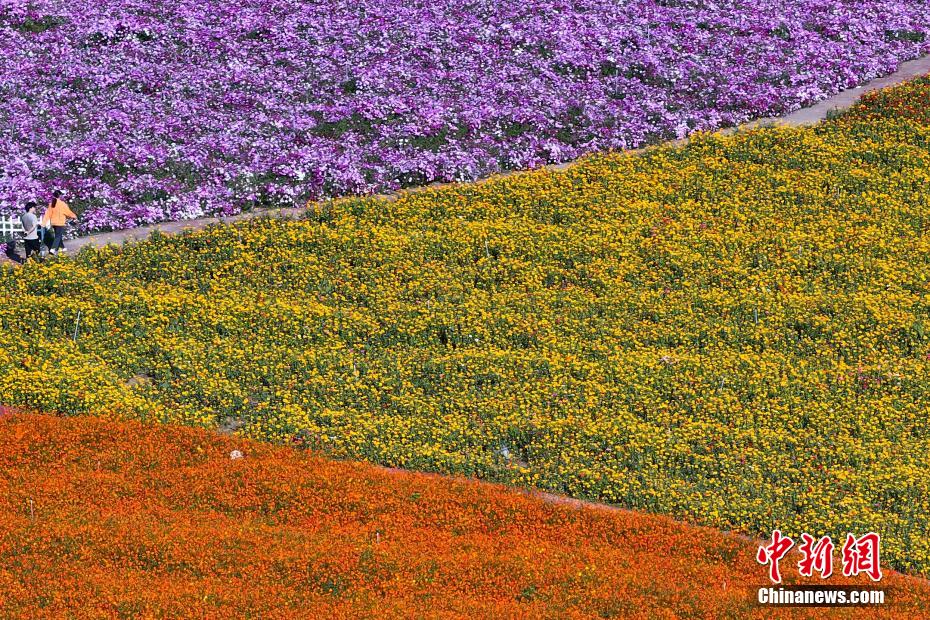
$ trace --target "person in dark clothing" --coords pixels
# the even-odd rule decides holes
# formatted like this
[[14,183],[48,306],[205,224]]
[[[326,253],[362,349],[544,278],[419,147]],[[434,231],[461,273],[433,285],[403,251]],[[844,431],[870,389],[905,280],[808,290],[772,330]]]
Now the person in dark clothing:
[[4,244],[0,244],[0,248],[2,248],[7,258],[12,261],[19,264],[23,264],[25,262],[23,258],[19,255],[16,249],[16,243],[14,239]]

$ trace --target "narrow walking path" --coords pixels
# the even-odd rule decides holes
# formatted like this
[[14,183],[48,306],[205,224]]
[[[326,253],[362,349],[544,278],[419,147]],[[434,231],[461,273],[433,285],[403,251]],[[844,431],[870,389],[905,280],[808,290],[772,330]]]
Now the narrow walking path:
[[[738,127],[721,130],[725,134],[771,124],[793,126],[806,126],[815,124],[825,119],[831,111],[847,109],[857,102],[865,93],[898,84],[930,73],[930,55],[901,64],[894,73],[871,81],[861,86],[841,92],[825,100],[782,117],[764,118],[749,122]],[[144,239],[156,231],[169,234],[201,229],[214,224],[223,224],[260,217],[296,217],[305,211],[303,207],[251,211],[232,216],[208,217],[197,219],[163,223],[131,229],[91,235],[71,240],[68,244],[70,250],[77,251],[86,246],[103,246]],[[570,166],[572,162],[549,166],[550,169],[561,170]],[[383,199],[395,199],[399,194],[380,194]],[[442,184],[434,184],[426,187],[434,187]],[[405,192],[418,191],[414,188]],[[677,142],[685,143],[687,139]]]
[[779,118],[765,118],[747,123],[742,127],[749,128],[771,123],[793,126],[808,126],[816,124],[827,118],[828,114],[834,111],[847,109],[854,105],[864,94],[906,82],[925,75],[930,74],[930,55],[900,64],[895,72],[889,75],[875,79],[861,86],[843,91],[827,99],[808,107],[803,108]]

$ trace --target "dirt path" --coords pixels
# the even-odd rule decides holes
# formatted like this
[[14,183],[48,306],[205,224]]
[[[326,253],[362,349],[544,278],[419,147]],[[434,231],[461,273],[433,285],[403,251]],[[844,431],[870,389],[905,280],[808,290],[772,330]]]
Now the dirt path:
[[[847,109],[859,100],[862,95],[868,92],[901,83],[930,72],[930,55],[903,63],[894,73],[874,80],[858,87],[844,91],[816,104],[779,118],[764,118],[744,124],[739,127],[722,130],[726,134],[767,124],[778,124],[792,126],[805,126],[815,124],[825,119],[831,111]],[[72,253],[86,246],[102,246],[147,238],[155,231],[171,234],[187,230],[198,230],[214,224],[223,224],[265,216],[282,217],[297,217],[305,210],[301,207],[287,209],[257,210],[226,217],[209,217],[198,219],[164,223],[132,229],[92,235],[71,240],[67,244]],[[570,166],[571,162],[548,167],[560,171]],[[378,197],[395,200],[399,194],[383,194]]]

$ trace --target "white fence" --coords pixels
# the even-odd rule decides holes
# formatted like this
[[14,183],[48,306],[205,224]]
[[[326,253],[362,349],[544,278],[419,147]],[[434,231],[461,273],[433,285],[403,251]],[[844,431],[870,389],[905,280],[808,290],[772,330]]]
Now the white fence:
[[19,218],[15,217],[9,218],[0,216],[0,240],[8,240],[14,237],[16,234],[24,232]]

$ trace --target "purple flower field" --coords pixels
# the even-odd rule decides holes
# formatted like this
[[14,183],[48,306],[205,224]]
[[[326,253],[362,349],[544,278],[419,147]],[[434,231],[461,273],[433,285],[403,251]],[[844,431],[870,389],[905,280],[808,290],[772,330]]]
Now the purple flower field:
[[0,212],[8,213],[56,185],[67,189],[71,205],[82,212],[81,230],[123,228],[151,222],[295,203],[311,198],[394,189],[439,180],[470,179],[497,171],[564,161],[593,150],[626,148],[791,110],[877,76],[930,49],[930,5],[896,0],[523,0],[519,2],[476,0],[235,0],[0,0]]

